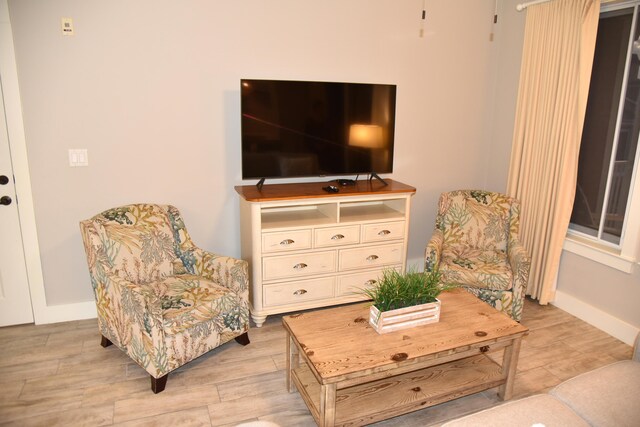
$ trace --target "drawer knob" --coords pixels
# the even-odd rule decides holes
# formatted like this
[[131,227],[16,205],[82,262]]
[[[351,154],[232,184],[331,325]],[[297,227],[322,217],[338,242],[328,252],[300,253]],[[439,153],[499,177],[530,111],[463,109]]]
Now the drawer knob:
[[299,263],[293,266],[293,268],[297,270],[300,270],[306,268],[308,265],[304,263]]
[[385,236],[391,233],[390,230],[385,229],[378,232],[379,237],[380,236]]
[[378,259],[379,258],[378,256],[374,254],[375,255],[371,255],[366,258],[367,261],[373,261]]
[[377,280],[373,279],[369,279],[371,280],[367,280],[364,284],[366,286],[372,286],[376,284],[377,282]]
[[300,289],[295,291],[294,290],[293,295],[302,295],[307,293],[307,290],[303,289]]
[[295,241],[291,239],[286,239],[280,242],[281,247],[282,246],[287,246],[291,244],[295,243]]
[[337,234],[333,236],[332,235],[331,240],[340,240],[344,238],[345,236],[342,234]]

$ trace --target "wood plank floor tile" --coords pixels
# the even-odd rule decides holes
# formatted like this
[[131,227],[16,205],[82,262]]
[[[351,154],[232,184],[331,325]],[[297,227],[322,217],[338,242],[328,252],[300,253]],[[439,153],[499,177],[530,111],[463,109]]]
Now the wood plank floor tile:
[[488,408],[500,402],[496,395],[488,395],[484,393],[479,393],[468,396],[434,406],[425,410],[418,411],[398,417],[372,424],[372,426],[381,427],[410,426],[427,426],[435,424],[440,424],[450,419],[455,418]]
[[[537,367],[526,371],[517,373],[513,393],[513,398],[521,398],[530,395],[547,391],[563,381],[543,367]],[[497,394],[497,388],[492,392]]]
[[258,421],[265,421],[274,423],[280,426],[293,426],[304,427],[308,426],[310,427],[317,426],[312,416],[307,409],[302,410],[281,411],[277,413],[264,416],[259,418]]
[[565,340],[566,345],[578,351],[585,353],[605,353],[619,360],[630,359],[632,355],[632,348],[620,341],[608,335],[601,331],[597,330],[590,334],[590,340],[587,334],[575,338],[570,340]]
[[74,321],[70,322],[64,322],[40,325],[36,327],[32,324],[9,326],[0,328],[0,343],[4,343],[5,340],[20,339],[25,339],[43,335],[47,336],[51,333],[73,330],[77,328],[77,323]]
[[212,425],[218,426],[228,424],[239,423],[248,419],[257,419],[287,411],[308,411],[304,402],[298,393],[288,393],[285,389],[283,392],[278,394],[262,394],[251,397],[250,405],[245,399],[241,399],[213,404],[208,406]]
[[202,407],[219,402],[219,396],[215,386],[207,385],[189,388],[185,387],[167,387],[162,393],[154,394],[149,391],[148,393],[140,394],[136,397],[123,399],[115,401],[114,416],[114,422],[121,422],[161,415],[166,413]]
[[19,381],[4,382],[0,384],[0,414],[1,416],[2,402],[5,401],[14,400],[18,399],[21,392],[24,386],[25,381],[21,380],[17,380]]
[[81,403],[82,389],[61,389],[54,393],[39,393],[35,395],[31,395],[22,393],[17,398],[4,400],[0,402],[0,414],[2,414],[2,422],[6,422],[13,421],[44,414],[54,414],[60,412],[79,408]]
[[28,363],[42,362],[52,360],[58,360],[74,356],[81,353],[82,347],[82,342],[69,342],[61,346],[55,347],[37,346],[18,352],[12,352],[9,354],[3,354],[0,358],[0,366],[7,366]]
[[249,377],[218,383],[217,386],[221,401],[228,401],[240,399],[246,399],[258,394],[273,393],[281,393],[286,387],[285,375],[284,371],[277,370],[263,374],[253,375]]
[[101,336],[97,327],[95,328],[77,328],[65,331],[58,331],[49,334],[46,344],[48,346],[59,346],[65,344],[71,340],[76,341],[94,340],[99,345]]
[[188,366],[182,368],[179,373],[183,376],[186,383],[194,385],[210,384],[214,384],[276,371],[277,369],[271,358],[258,358],[243,361],[242,363],[210,364],[206,368],[194,369],[188,369]]
[[3,338],[0,333],[0,357],[3,358],[10,354],[20,353],[26,349],[29,349],[44,346],[50,334],[44,334],[32,336]]
[[572,359],[581,355],[581,353],[573,349],[563,342],[555,342],[542,347],[526,347],[521,350],[517,364],[517,371],[520,372],[526,371],[547,365],[554,362],[564,360],[568,358]]
[[283,351],[283,353],[272,356],[272,360],[273,360],[277,368],[277,369],[281,371],[286,369],[286,357],[284,353]]
[[[124,399],[144,396],[151,392],[150,387],[150,379],[147,375],[146,377],[114,382],[106,383],[85,387],[83,391],[82,400],[82,406],[95,406],[101,404],[113,403],[117,400],[124,400]],[[175,387],[184,386],[184,384],[177,384],[170,375],[168,382],[168,386]]]
[[30,379],[26,381],[22,395],[29,394],[35,394],[50,391],[55,391],[62,388],[67,389],[77,389],[82,390],[85,388],[109,382],[121,381],[126,378],[124,365],[108,365],[106,366],[84,366],[76,371]]
[[80,408],[54,412],[23,418],[7,423],[6,426],[25,427],[37,427],[54,425],[65,426],[88,426],[105,426],[113,424],[113,404],[100,406]]
[[[157,395],[151,393],[149,374],[114,346],[102,349],[96,319],[37,326],[31,325],[0,328],[0,424],[17,425],[41,425],[46,427],[88,425],[159,426],[234,426],[239,422],[255,420],[272,421],[283,427],[314,426],[313,419],[298,393],[289,393],[285,388],[285,335],[281,315],[269,316],[262,328],[252,328],[249,332],[251,344],[243,346],[231,341],[171,373],[165,391]],[[541,306],[527,298],[522,323],[532,330],[523,340],[514,388],[515,398],[547,391],[565,379],[617,360],[629,359],[631,347],[552,305]],[[382,427],[438,426],[450,419],[500,403],[496,388],[375,424]],[[499,360],[501,351],[492,356]]]
[[57,373],[59,367],[60,361],[56,359],[40,362],[24,363],[0,367],[0,385],[1,385],[7,382],[37,378],[54,375]]
[[78,370],[84,370],[95,365],[109,366],[128,365],[135,365],[135,363],[121,350],[114,346],[104,348],[96,344],[96,347],[86,352],[84,348],[81,352],[73,357],[67,358],[60,360],[58,373],[63,373]]
[[607,354],[583,354],[576,358],[560,360],[549,364],[544,368],[563,381],[583,373],[609,364],[617,361],[617,359]]
[[179,411],[169,412],[158,415],[114,424],[119,427],[146,427],[169,426],[192,427],[212,427],[208,410],[206,406],[194,408]]

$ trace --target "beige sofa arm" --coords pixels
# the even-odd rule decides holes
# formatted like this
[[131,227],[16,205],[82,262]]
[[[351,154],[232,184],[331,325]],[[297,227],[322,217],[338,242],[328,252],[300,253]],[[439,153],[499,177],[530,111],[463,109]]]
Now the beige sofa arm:
[[92,271],[92,281],[96,278],[94,290],[98,315],[98,323],[101,334],[127,354],[137,363],[155,377],[163,375],[168,369],[166,354],[165,334],[163,326],[163,312],[160,299],[153,292],[153,287],[141,287],[110,272],[102,274],[100,265]]
[[[122,278],[113,272],[108,262],[108,250],[103,245],[93,223],[89,220],[80,222],[80,226],[87,257],[88,267],[95,298],[99,327],[103,336],[107,338],[122,349],[128,348],[132,343],[134,329],[139,329],[144,334],[143,343],[133,343],[144,348],[148,346],[161,345],[164,341],[162,309],[160,300],[154,295],[150,289],[144,289],[134,283]],[[141,353],[138,358],[131,356],[144,367],[150,363]]]
[[512,316],[515,320],[520,321],[524,305],[524,301],[528,282],[530,267],[530,258],[525,248],[517,238],[514,238],[509,241],[507,252],[507,260],[512,270],[514,283],[512,289],[513,295]]
[[191,254],[194,256],[193,262],[194,274],[200,275],[233,291],[246,301],[248,301],[249,297],[248,264],[245,260],[238,259],[231,257],[219,255],[195,247]]
[[427,273],[438,269],[439,267],[444,239],[444,234],[440,229],[436,228],[433,233],[431,238],[426,247],[425,252],[425,264],[424,269]]
[[507,253],[508,261],[513,272],[515,281],[518,286],[527,286],[530,267],[530,259],[526,250],[519,240],[513,238],[509,243]]

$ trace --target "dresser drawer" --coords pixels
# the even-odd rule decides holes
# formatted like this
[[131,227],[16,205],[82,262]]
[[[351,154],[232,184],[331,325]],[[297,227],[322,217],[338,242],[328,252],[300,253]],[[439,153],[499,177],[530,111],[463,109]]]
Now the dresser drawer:
[[262,249],[263,253],[269,253],[312,248],[311,247],[311,229],[306,229],[302,230],[295,230],[282,232],[262,233]]
[[340,250],[339,259],[339,271],[362,268],[371,268],[377,266],[381,266],[401,263],[404,255],[403,246],[402,242],[397,244],[372,246],[363,248],[347,249]]
[[394,222],[363,224],[363,237],[362,239],[363,243],[372,242],[380,242],[401,239],[404,237],[405,221],[398,221]]
[[263,287],[265,307],[300,303],[305,301],[329,298],[333,298],[335,280],[334,276],[325,278],[299,281],[284,284],[272,285],[266,285]]
[[314,229],[315,237],[315,247],[325,247],[355,244],[359,243],[360,237],[360,225],[350,225],[352,226],[347,226],[324,228]]
[[[362,292],[365,289],[375,286],[383,274],[383,269],[378,269],[357,273],[338,276],[336,296],[351,296],[355,298],[368,299]],[[400,271],[402,267],[402,264],[386,267]]]
[[267,257],[263,258],[263,280],[283,279],[316,274],[336,272],[336,251],[325,251],[323,252],[310,252],[312,253]]

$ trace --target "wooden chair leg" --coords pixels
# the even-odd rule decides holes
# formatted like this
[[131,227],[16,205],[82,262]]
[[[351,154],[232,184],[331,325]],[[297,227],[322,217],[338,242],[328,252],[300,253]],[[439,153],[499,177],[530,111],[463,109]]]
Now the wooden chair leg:
[[248,332],[245,332],[245,333],[239,336],[235,337],[235,340],[240,344],[244,346],[250,344],[249,335],[248,337]]
[[101,341],[100,345],[105,348],[113,344],[112,343],[110,340],[103,336],[101,336]]
[[162,392],[165,388],[169,374],[167,374],[159,378],[156,378],[152,376],[150,376],[151,380],[151,388],[154,394],[156,394]]

